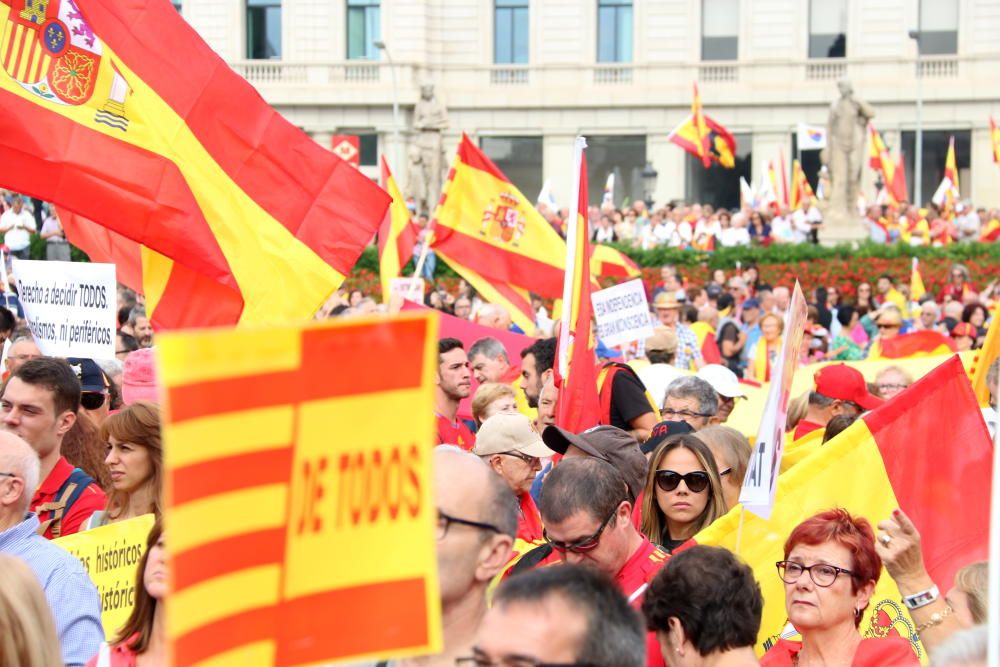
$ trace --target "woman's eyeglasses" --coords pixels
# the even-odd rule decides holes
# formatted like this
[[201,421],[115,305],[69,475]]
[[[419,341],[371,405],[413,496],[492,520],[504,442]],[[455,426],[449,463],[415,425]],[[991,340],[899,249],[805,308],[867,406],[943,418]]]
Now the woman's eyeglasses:
[[845,574],[855,577],[859,576],[850,570],[827,564],[819,563],[808,566],[792,561],[785,560],[776,562],[779,576],[785,583],[790,584],[797,582],[804,572],[808,571],[812,580],[817,586],[826,587],[832,586],[839,574]]
[[657,470],[655,474],[655,481],[658,487],[665,492],[672,492],[678,487],[680,482],[683,480],[689,490],[693,493],[699,493],[703,491],[708,487],[710,480],[708,473],[701,471],[693,471],[683,475],[671,470]]

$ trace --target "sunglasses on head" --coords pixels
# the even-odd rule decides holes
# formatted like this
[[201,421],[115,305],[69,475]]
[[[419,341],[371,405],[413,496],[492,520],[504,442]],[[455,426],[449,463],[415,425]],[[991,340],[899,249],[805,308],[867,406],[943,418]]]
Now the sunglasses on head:
[[655,482],[660,489],[666,492],[672,492],[678,487],[681,480],[683,480],[689,490],[693,493],[699,493],[703,491],[708,487],[710,480],[708,473],[701,471],[693,471],[683,475],[671,470],[657,470],[655,474]]
[[99,409],[104,403],[107,395],[100,392],[81,392],[81,405],[84,409],[91,410]]

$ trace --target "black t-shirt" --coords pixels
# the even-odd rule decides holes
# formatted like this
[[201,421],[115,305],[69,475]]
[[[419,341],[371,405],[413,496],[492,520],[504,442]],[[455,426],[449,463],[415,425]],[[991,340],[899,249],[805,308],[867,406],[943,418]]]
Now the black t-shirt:
[[632,429],[630,422],[643,414],[653,412],[645,394],[645,388],[639,378],[626,370],[618,370],[613,377],[612,392],[612,402],[610,414],[610,425],[628,431]]

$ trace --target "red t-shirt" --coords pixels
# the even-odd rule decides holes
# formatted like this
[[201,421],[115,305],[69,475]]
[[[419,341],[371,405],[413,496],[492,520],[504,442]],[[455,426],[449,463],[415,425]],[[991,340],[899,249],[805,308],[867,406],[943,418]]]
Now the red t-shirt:
[[[852,667],[915,667],[921,664],[908,641],[899,637],[872,638],[862,639],[851,663]],[[762,667],[790,667],[795,664],[793,660],[802,648],[802,642],[781,639],[762,657],[760,663]]]
[[[664,550],[643,537],[643,543],[629,559],[615,577],[615,582],[628,599],[630,604],[637,609],[640,609],[648,583],[653,579],[669,558],[669,554]],[[664,667],[664,663],[655,632],[647,632],[647,667]]]
[[[63,512],[60,536],[70,535],[78,532],[83,522],[95,512],[103,510],[107,502],[106,493],[94,482],[86,488],[73,505]],[[32,499],[30,510],[34,512],[38,506],[58,499],[59,490],[75,469],[64,457],[60,457],[56,465],[48,476],[39,486]],[[45,511],[38,517],[42,523],[53,517],[53,511]],[[51,524],[43,534],[48,539],[53,539]]]
[[516,538],[530,542],[539,542],[544,541],[543,531],[543,527],[538,509],[529,492],[519,495],[520,514]]
[[438,444],[451,444],[456,445],[469,452],[475,446],[475,436],[468,427],[461,419],[454,422],[441,415],[437,415],[437,426]]
[[820,429],[825,429],[825,426],[804,419],[799,421],[793,434],[793,442],[814,431]]

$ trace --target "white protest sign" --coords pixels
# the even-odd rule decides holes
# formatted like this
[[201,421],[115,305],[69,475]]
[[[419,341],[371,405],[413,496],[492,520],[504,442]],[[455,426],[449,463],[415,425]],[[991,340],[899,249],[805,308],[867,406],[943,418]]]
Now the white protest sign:
[[115,359],[116,311],[116,274],[114,265],[79,262],[33,261],[13,259],[12,268],[18,288],[18,293],[26,319],[41,353],[48,356]]
[[[790,391],[794,374],[798,364],[807,314],[807,304],[798,282],[796,282],[789,308],[785,315],[782,344],[773,364],[769,391],[764,413],[755,442],[753,452],[743,484],[739,500],[746,509],[765,519],[769,519],[774,502],[777,478],[783,451],[785,424]],[[765,344],[762,338],[758,344]]]
[[397,277],[390,280],[390,293],[391,297],[396,296],[419,303],[423,303],[425,286],[424,279],[415,277]]
[[606,346],[613,347],[647,338],[654,333],[649,314],[649,308],[644,286],[640,278],[591,293],[591,298],[597,325],[597,336]]

